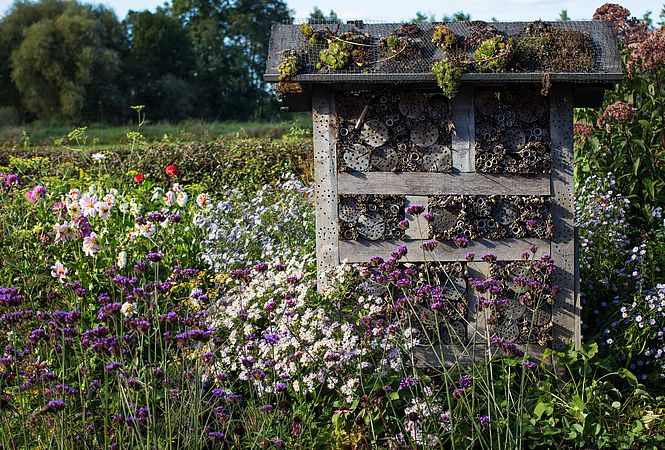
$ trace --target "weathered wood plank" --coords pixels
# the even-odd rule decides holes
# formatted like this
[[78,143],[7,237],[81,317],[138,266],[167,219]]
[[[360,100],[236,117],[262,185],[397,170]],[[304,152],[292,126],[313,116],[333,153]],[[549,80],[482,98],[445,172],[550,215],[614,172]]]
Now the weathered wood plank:
[[383,172],[343,172],[338,174],[338,189],[340,194],[373,194],[416,195],[420,196],[435,195],[551,195],[551,186],[549,174],[539,174],[531,176],[522,176],[506,174],[462,173],[435,173],[429,172],[421,173],[405,172],[401,173]]
[[[405,232],[404,238],[417,240],[426,238],[428,231],[428,222],[424,219],[422,215],[414,216],[405,212],[405,217],[409,222],[409,227]],[[428,196],[406,196],[405,209],[412,205],[421,205],[425,207],[425,212],[428,212]]]
[[452,162],[454,171],[464,173],[475,172],[475,132],[474,101],[473,88],[469,86],[463,86],[451,101],[452,119],[455,129],[452,138]]
[[567,87],[555,87],[550,94],[550,119],[552,154],[552,169],[551,180],[552,200],[551,207],[554,226],[551,251],[556,267],[553,277],[553,283],[561,288],[555,298],[553,309],[553,348],[560,349],[573,342],[577,348],[581,345],[580,306],[575,280],[576,272],[574,213],[573,138],[573,107],[572,90]]
[[[467,299],[469,307],[467,331],[467,336],[470,342],[482,342],[487,339],[487,324],[485,311],[477,307],[478,299],[476,293],[473,288],[469,284],[467,295]],[[477,255],[478,259],[471,262],[467,263],[467,277],[477,279],[486,279],[490,277],[490,264],[482,261],[478,258],[482,255]]]
[[[493,356],[497,356],[503,354],[502,350],[495,347],[491,347],[484,343],[470,343],[466,345],[454,345],[424,346],[414,348],[414,355],[416,366],[423,368],[433,368],[450,367],[456,365],[469,365],[476,363]],[[543,361],[546,348],[538,345],[518,345],[518,347],[528,355],[529,359],[540,362]],[[548,357],[545,361],[547,365],[552,365],[553,359]]]
[[411,262],[434,261],[465,261],[467,253],[472,252],[479,258],[483,253],[489,252],[495,254],[499,260],[519,260],[522,253],[527,252],[532,244],[545,251],[551,247],[549,241],[538,239],[512,239],[492,240],[481,239],[471,242],[467,248],[459,248],[451,241],[440,242],[436,249],[430,252],[423,251],[420,247],[423,240],[385,241],[339,241],[339,255],[340,261],[345,260],[349,262],[367,262],[372,256],[379,256],[385,258],[390,257],[390,253],[399,245],[406,245],[408,252],[404,259]]
[[313,125],[314,159],[315,183],[317,262],[318,286],[319,291],[323,291],[329,287],[330,283],[328,273],[340,263],[338,244],[339,240],[338,216],[338,206],[336,150],[334,139],[336,135],[334,96],[332,90],[322,87],[318,87],[313,90],[312,109]]

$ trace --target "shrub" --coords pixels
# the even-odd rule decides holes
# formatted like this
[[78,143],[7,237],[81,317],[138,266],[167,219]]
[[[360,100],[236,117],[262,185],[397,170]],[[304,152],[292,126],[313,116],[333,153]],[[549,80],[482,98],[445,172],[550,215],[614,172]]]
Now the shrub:
[[[285,173],[295,173],[307,180],[311,179],[311,140],[301,138],[297,136],[288,135],[281,139],[253,138],[237,138],[226,140],[190,143],[186,144],[174,143],[161,143],[138,147],[133,150],[126,146],[109,148],[101,151],[107,158],[103,169],[106,174],[123,177],[130,170],[139,169],[149,179],[155,182],[167,180],[162,168],[174,163],[182,169],[181,182],[185,184],[193,183],[207,185],[211,190],[220,191],[226,186],[233,186],[245,192],[253,192],[265,184],[274,183]],[[62,163],[72,163],[94,171],[99,167],[91,155],[99,150],[36,147],[25,149],[13,149],[0,155],[0,166],[12,165],[12,156],[24,159],[34,156],[50,160],[49,166],[54,170]]]

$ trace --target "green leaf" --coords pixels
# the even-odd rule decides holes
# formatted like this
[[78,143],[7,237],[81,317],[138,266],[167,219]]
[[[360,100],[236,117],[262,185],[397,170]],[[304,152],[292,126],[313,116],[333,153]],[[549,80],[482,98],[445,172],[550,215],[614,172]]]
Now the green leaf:
[[636,433],[642,432],[643,428],[644,430],[644,426],[643,424],[640,420],[636,420],[633,422],[632,431]]
[[640,157],[636,157],[633,164],[633,170],[635,175],[637,176],[639,172],[641,162],[641,158]]
[[636,376],[626,368],[620,368],[617,372],[617,374],[622,378],[626,378],[629,383],[631,387],[636,387],[639,383]]
[[545,414],[545,417],[548,417],[553,413],[554,409],[552,405],[547,403],[539,402],[538,402],[534,409],[534,413],[538,419],[539,421]]

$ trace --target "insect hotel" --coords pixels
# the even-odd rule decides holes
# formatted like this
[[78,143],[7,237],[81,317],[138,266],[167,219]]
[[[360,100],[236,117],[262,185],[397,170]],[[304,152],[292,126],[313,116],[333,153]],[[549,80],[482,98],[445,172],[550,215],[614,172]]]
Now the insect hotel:
[[[408,263],[435,261],[452,269],[445,282],[454,301],[465,305],[448,317],[448,345],[468,343],[474,330],[488,329],[500,339],[541,349],[581,343],[573,188],[573,107],[600,107],[604,91],[623,76],[614,30],[605,22],[586,22],[371,24],[356,21],[343,24],[276,25],[272,31],[265,81],[273,82],[285,108],[294,111],[312,111],[313,123],[317,244],[319,290],[328,287],[327,272],[344,261],[367,264],[373,256],[388,258],[398,245],[406,246]],[[524,271],[524,253],[538,248],[538,256],[548,252],[556,266],[550,274],[551,300],[538,306],[516,301],[490,322],[482,322],[468,279],[502,276],[517,295],[525,286],[518,282]],[[501,265],[479,259],[485,253],[494,254]],[[422,243],[439,241],[425,252]]]

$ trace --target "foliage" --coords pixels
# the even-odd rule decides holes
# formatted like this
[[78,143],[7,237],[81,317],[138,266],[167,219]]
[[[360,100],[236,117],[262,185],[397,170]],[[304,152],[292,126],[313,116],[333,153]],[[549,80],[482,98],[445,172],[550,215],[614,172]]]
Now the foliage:
[[594,69],[595,61],[591,42],[588,35],[574,30],[558,29],[551,25],[540,22],[535,22],[529,25],[527,34],[516,42],[513,65],[519,70],[533,70],[537,68],[544,72],[586,72]]
[[575,124],[577,197],[581,244],[581,269],[585,334],[598,340],[604,353],[611,354],[616,362],[629,368],[645,383],[661,384],[664,326],[662,293],[665,246],[662,207],[665,176],[661,162],[664,142],[662,89],[663,59],[657,42],[662,41],[662,30],[649,30],[643,21],[630,16],[629,11],[616,5],[605,5],[597,11],[595,18],[612,21],[620,38],[622,57],[629,71],[614,90],[606,94],[603,108],[577,111]]
[[[552,372],[545,371],[538,381],[538,395],[527,428],[531,448],[582,448],[592,444],[601,449],[630,449],[634,448],[657,449],[665,443],[665,436],[654,431],[664,426],[663,398],[654,398],[629,370],[623,369],[613,369],[611,362],[600,357],[597,344],[587,344],[578,351],[569,349],[565,352],[551,352],[557,359],[557,368],[567,373],[563,379]],[[658,405],[654,410],[643,405]]]
[[353,43],[341,39],[328,40],[328,46],[320,51],[319,55],[320,61],[316,66],[317,70],[322,70],[326,69],[333,70],[340,70],[346,67],[350,60],[353,47]]
[[273,23],[284,23],[290,18],[285,2],[278,0],[263,1],[255,0],[240,0],[224,3],[205,0],[173,0],[171,9],[191,38],[195,60],[195,75],[191,81],[196,88],[197,109],[195,114],[200,117],[235,119],[264,117],[275,110],[270,106],[272,101],[262,80],[262,74],[265,67],[270,30]]
[[74,0],[42,0],[31,2],[16,0],[8,14],[0,19],[0,106],[10,106],[18,112],[22,121],[38,119],[78,122],[83,118],[103,122],[122,122],[132,117],[123,109],[126,104],[143,104],[154,120],[180,120],[188,118],[233,119],[265,118],[278,114],[275,102],[262,80],[270,29],[273,23],[287,21],[290,14],[283,1],[240,0],[228,3],[176,1],[169,7],[160,8],[155,12],[131,12],[121,24],[109,9],[81,4]]
[[652,209],[665,203],[665,171],[662,166],[665,155],[665,89],[663,82],[665,75],[662,53],[656,42],[665,38],[662,30],[647,30],[639,20],[630,17],[628,10],[620,10],[617,14],[609,16],[617,24],[623,60],[629,70],[614,90],[606,94],[603,109],[578,110],[576,117],[578,122],[576,126],[577,145],[576,152],[577,179],[582,181],[593,174],[613,173],[620,191],[630,199],[629,222],[639,230],[653,224]]
[[128,40],[131,44],[130,50],[125,60],[123,83],[131,87],[135,94],[131,102],[147,105],[147,112],[153,120],[181,120],[195,116],[196,100],[192,83],[195,63],[191,39],[178,19],[163,9],[159,9],[154,13],[147,11],[138,12],[130,11],[124,22]]
[[[181,180],[186,183],[202,183],[213,189],[221,191],[224,186],[231,184],[246,192],[253,192],[264,184],[276,181],[285,173],[299,173],[306,179],[310,176],[311,164],[310,158],[311,142],[298,136],[288,136],[277,140],[262,138],[233,138],[226,140],[194,142],[195,143],[159,142],[148,145],[143,144],[133,152],[126,146],[119,146],[101,149],[106,161],[109,174],[120,176],[133,169],[139,168],[146,178],[155,182],[166,179],[162,169],[170,164],[178,164],[182,170]],[[0,155],[0,166],[11,161],[13,156],[39,156],[53,161],[52,166],[54,170],[60,160],[86,167],[95,167],[96,163],[91,157],[97,150],[82,150],[63,147],[59,149],[42,149],[38,148],[18,149]]]
[[316,45],[319,41],[320,37],[318,32],[309,24],[303,24],[299,26],[300,33],[301,32],[309,45]]
[[610,173],[607,177],[593,177],[586,182],[577,195],[577,218],[580,229],[580,267],[584,298],[583,319],[586,335],[598,337],[602,350],[610,352],[616,360],[630,368],[643,380],[658,383],[664,367],[662,358],[665,348],[662,331],[665,326],[663,279],[662,268],[665,264],[665,223],[660,206],[652,211],[652,218],[655,222],[650,230],[644,230],[638,241],[630,238],[629,212],[631,202],[618,190],[620,189]]
[[457,61],[446,59],[441,59],[433,64],[432,71],[437,76],[437,83],[446,97],[452,98],[457,94],[463,73],[464,73],[464,66]]
[[444,50],[448,50],[452,48],[457,42],[457,38],[453,31],[449,27],[445,25],[436,25],[433,32],[432,42],[440,46]]
[[10,92],[15,89],[14,106],[18,108],[23,106],[38,118],[54,118],[66,120],[78,120],[85,115],[95,115],[100,104],[112,106],[117,100],[112,89],[121,68],[120,56],[124,48],[124,41],[121,36],[118,22],[112,12],[104,8],[80,5],[74,2],[47,1],[43,4],[18,3],[0,23],[0,32],[9,65],[5,67],[11,76],[11,81],[5,77],[3,84],[11,82],[13,87],[5,85],[2,89]]
[[514,50],[514,42],[512,38],[505,38],[502,36],[496,36],[482,42],[474,54],[474,58],[480,71],[505,71],[509,61],[512,57]]
[[278,67],[278,71],[280,74],[280,81],[284,81],[288,80],[296,75],[300,69],[300,64],[299,60],[296,55],[295,55],[290,52],[288,52],[283,55],[282,61]]

